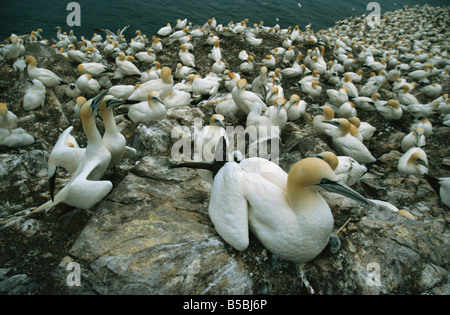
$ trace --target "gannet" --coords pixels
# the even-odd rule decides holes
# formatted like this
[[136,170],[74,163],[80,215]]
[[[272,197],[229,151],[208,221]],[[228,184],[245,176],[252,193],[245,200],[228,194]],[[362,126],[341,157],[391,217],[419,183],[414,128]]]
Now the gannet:
[[307,158],[294,165],[288,175],[273,162],[258,158],[250,158],[239,162],[228,162],[219,171],[213,182],[209,207],[209,215],[219,235],[228,243],[236,249],[242,251],[249,246],[249,227],[252,232],[267,249],[280,258],[298,263],[304,263],[315,258],[328,244],[333,227],[333,218],[329,207],[325,201],[318,192],[321,188],[333,192],[339,193],[367,204],[367,200],[347,186],[338,182],[336,176],[327,163],[316,158]]
[[106,95],[103,99],[99,106],[103,120],[105,128],[105,132],[102,139],[103,143],[108,150],[111,155],[111,159],[108,166],[108,169],[114,168],[116,166],[121,162],[124,157],[132,157],[136,155],[136,149],[126,146],[126,140],[117,127],[114,116],[113,109],[116,106],[123,104],[124,100],[114,98],[114,96],[110,95]]
[[213,95],[217,94],[219,89],[220,85],[221,78],[215,77],[208,77],[208,76],[203,78],[199,75],[195,74],[193,77],[192,91],[194,95]]
[[332,137],[332,140],[334,148],[340,155],[347,156],[351,157],[357,161],[362,164],[366,164],[371,163],[376,161],[376,159],[362,142],[354,137],[349,133],[351,128],[350,122],[347,119],[341,118],[340,119],[324,121],[325,122],[334,125],[339,128],[335,130],[327,131],[328,136]]
[[349,97],[354,98],[358,97],[359,95],[358,89],[356,87],[352,82],[350,78],[350,76],[347,72],[347,74],[345,74],[343,79],[342,79],[340,83],[340,87],[346,87],[347,89],[347,93]]
[[173,89],[168,95],[168,96],[163,99],[164,104],[167,109],[181,107],[190,105],[191,101],[191,93],[175,89]]
[[450,208],[450,177],[440,178],[436,178],[431,176],[427,174],[424,174],[425,179],[427,180],[430,185],[435,191],[440,198],[443,204]]
[[230,92],[231,92],[241,78],[239,73],[231,72],[231,71],[226,69],[223,74],[222,77],[222,79],[224,83],[225,88]]
[[247,79],[240,79],[232,91],[232,95],[233,99],[240,110],[244,112],[247,116],[254,102],[259,102],[264,113],[267,109],[267,105],[253,92],[246,90],[247,84]]
[[289,101],[287,102],[285,106],[287,111],[288,119],[289,121],[293,121],[297,120],[306,112],[306,108],[307,104],[305,101],[301,100],[299,96],[296,94],[292,94]]
[[375,102],[375,106],[377,110],[385,119],[390,120],[400,120],[403,114],[403,111],[398,101],[390,99],[392,100],[390,100],[386,102]]
[[167,116],[167,110],[162,100],[158,91],[152,91],[147,94],[147,101],[142,101],[129,107],[128,115],[133,122],[138,123],[165,119]]
[[126,61],[126,57],[125,53],[121,52],[115,61],[119,72],[124,76],[141,76],[141,74],[138,68],[131,62],[127,60]]
[[89,74],[93,77],[97,77],[101,75],[106,72],[112,72],[113,70],[106,66],[100,63],[95,62],[91,62],[89,63],[82,63],[78,65],[77,70],[79,74],[80,75],[85,74]]
[[43,83],[46,87],[52,87],[63,84],[67,84],[65,82],[54,73],[52,71],[42,68],[37,68],[36,65],[37,64],[36,59],[32,56],[28,56],[25,60],[25,61],[28,65],[27,70],[28,75],[31,80],[37,79]]
[[101,87],[98,81],[92,78],[91,75],[87,74],[83,74],[77,79],[76,84],[79,90],[85,95],[91,96],[96,94],[100,91]]
[[408,74],[408,76],[420,82],[428,83],[428,79],[427,79],[431,74],[433,69],[433,65],[432,64],[428,64],[424,66],[423,70],[417,70],[412,72]]
[[281,85],[274,85],[267,94],[265,100],[265,102],[267,106],[271,106],[275,104],[275,100],[279,97],[284,97],[284,91]]
[[344,74],[344,77],[347,73],[348,74],[353,83],[360,83],[362,79],[363,70],[359,69],[356,73],[354,72],[348,72]]
[[426,145],[425,133],[424,129],[422,127],[418,127],[412,131],[403,138],[401,142],[401,148],[403,152],[407,152],[410,149],[414,147],[422,147]]
[[369,98],[370,97],[361,96],[352,99],[352,101],[357,109],[361,109],[365,111],[376,111],[376,109],[374,105],[374,102],[380,97],[381,97],[379,93],[375,93]]
[[303,82],[301,85],[301,90],[309,96],[309,97],[314,98],[318,97],[320,96],[322,92],[322,88],[320,85],[319,81],[313,81],[311,82]]
[[313,128],[316,133],[320,135],[322,134],[326,134],[326,131],[329,130],[337,129],[337,126],[332,125],[328,123],[325,123],[325,121],[330,121],[334,119],[335,114],[333,110],[330,106],[323,106],[319,108],[321,109],[323,114],[315,116],[313,120]]
[[360,164],[352,158],[347,156],[337,156],[332,152],[327,151],[320,153],[315,157],[319,157],[329,164],[332,169],[336,175],[339,181],[346,185],[351,186],[358,182],[361,178],[367,171],[367,169],[365,166]]
[[226,66],[225,62],[219,60],[215,62],[212,67],[212,72],[218,75],[222,75],[224,73]]
[[422,119],[424,120],[416,121],[410,127],[410,131],[412,131],[419,127],[423,129],[425,137],[429,137],[432,133],[433,131],[431,122],[427,119]]
[[[201,131],[195,138],[195,149],[193,159],[196,162],[213,162],[216,156],[216,152],[217,148],[220,143],[221,138],[223,138],[227,146],[229,142],[227,134],[225,130],[224,120],[224,116],[219,114],[215,114],[211,116],[209,125],[204,127]],[[210,171],[198,169],[197,171],[200,176],[208,183],[212,184],[213,180],[213,175]]]
[[190,67],[185,66],[184,67],[182,63],[177,63],[177,67],[175,71],[174,77],[181,80],[184,79],[194,71],[194,69]]
[[86,57],[85,53],[84,53],[79,50],[77,50],[75,45],[74,44],[70,44],[68,47],[67,55],[70,60],[79,64],[84,63],[85,61],[85,57]]
[[420,104],[416,97],[410,93],[410,89],[408,85],[404,85],[403,84],[402,89],[397,95],[397,99],[400,104],[405,105],[416,104]]
[[46,89],[43,83],[37,79],[35,79],[30,82],[32,82],[32,86],[28,88],[25,94],[23,101],[23,105],[25,110],[29,111],[43,106],[45,102],[46,90]]
[[135,55],[136,59],[137,59],[141,62],[147,64],[151,64],[156,60],[156,56],[154,50],[151,48],[150,48],[146,50],[148,51],[142,52],[140,52]]
[[348,101],[344,103],[338,108],[337,115],[337,116],[341,118],[345,118],[356,117],[357,115],[357,111],[353,103]]
[[0,103],[0,146],[6,146],[12,148],[17,148],[33,144],[35,140],[33,136],[25,132],[25,130],[21,128],[17,128],[18,117],[10,111],[5,103]]
[[247,60],[240,64],[240,68],[239,66],[240,71],[247,74],[252,72],[254,68],[255,63],[254,58],[255,57],[251,56],[252,55],[248,56]]
[[140,87],[140,83],[135,85],[115,85],[108,89],[108,95],[110,95],[118,99],[127,100],[130,96],[136,89]]
[[169,36],[171,34],[172,30],[171,24],[169,23],[168,22],[166,26],[159,29],[157,33],[157,35],[162,36],[162,37]]
[[76,170],[67,185],[54,196],[54,200],[51,200],[30,212],[29,215],[46,210],[60,203],[64,203],[77,208],[85,209],[89,209],[106,196],[111,190],[113,186],[110,181],[99,181],[106,171],[111,159],[111,155],[103,143],[102,138],[95,124],[95,114],[99,106],[107,91],[105,91],[83,104],[80,110],[80,116],[82,123],[84,132],[88,140],[88,142],[85,153]]
[[398,165],[398,169],[401,173],[408,174],[424,174],[428,173],[428,161],[426,153],[422,149],[417,147],[413,147],[406,152],[399,160]]
[[210,54],[210,58],[215,62],[220,61],[222,58],[222,54],[220,46],[220,40],[216,40]]
[[173,81],[171,69],[167,67],[163,67],[161,70],[161,78],[159,79],[153,80],[143,83],[140,87],[135,90],[129,98],[129,100],[134,101],[146,101],[148,97],[148,93],[152,91],[159,91],[159,96],[163,99],[168,95],[173,88]]
[[284,97],[277,97],[275,100],[273,105],[269,107],[265,113],[265,117],[266,115],[271,121],[274,126],[279,126],[281,132],[283,130],[287,122],[288,118],[286,109],[284,105],[285,105],[286,101]]
[[292,65],[291,67],[282,69],[281,72],[282,75],[287,78],[292,78],[301,76],[303,74],[306,67],[305,65],[300,65],[300,62],[302,58],[302,54],[300,53],[299,53],[296,60],[295,61]]
[[195,64],[195,56],[187,50],[187,46],[184,44],[182,44],[178,53],[178,55],[183,65],[194,68],[196,67]]
[[363,139],[365,141],[369,140],[373,135],[376,130],[376,128],[368,123],[366,122],[361,122],[359,118],[357,117],[352,117],[350,118],[349,119],[350,123],[355,126],[358,130],[359,133]]
[[274,69],[276,66],[276,60],[274,56],[272,55],[266,55],[261,61],[262,65],[268,68],[269,69]]
[[176,29],[181,30],[186,27],[187,23],[187,19],[185,18],[184,20],[178,19],[177,18],[177,23],[175,27]]
[[76,83],[70,83],[67,87],[65,92],[66,96],[72,99],[75,99],[81,95],[82,93],[79,89]]
[[442,87],[440,84],[436,83],[432,83],[431,85],[428,85],[423,88],[422,91],[425,95],[431,98],[436,98],[440,95],[442,91]]
[[304,77],[298,82],[300,84],[308,82],[319,81],[320,79],[320,74],[318,70],[313,70],[311,75]]
[[267,83],[268,83],[267,78],[267,74],[268,70],[267,67],[263,66],[260,69],[260,74],[252,81],[251,88],[252,92],[256,93],[262,96],[262,98],[265,98],[268,91],[267,90]]
[[156,37],[152,37],[152,44],[150,48],[154,51],[153,52],[158,54],[158,53],[162,52],[163,48],[161,41],[161,39]]
[[347,102],[348,102],[348,93],[347,95],[348,90],[346,87],[342,87],[338,90],[332,89],[327,89],[326,92],[329,98],[332,105],[338,106],[338,107]]

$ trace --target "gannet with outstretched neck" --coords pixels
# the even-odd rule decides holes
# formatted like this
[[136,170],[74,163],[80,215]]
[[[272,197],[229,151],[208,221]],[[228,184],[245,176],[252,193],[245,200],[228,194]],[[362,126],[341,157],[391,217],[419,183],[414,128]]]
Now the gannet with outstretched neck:
[[109,181],[99,181],[106,171],[111,159],[111,155],[103,143],[102,138],[95,123],[95,114],[101,102],[107,93],[107,90],[83,104],[80,110],[80,116],[82,123],[88,142],[85,153],[78,167],[65,187],[56,194],[53,201],[51,200],[29,213],[29,215],[46,210],[60,203],[64,203],[77,208],[88,209],[104,198],[112,190],[112,183]]
[[227,162],[218,173],[213,182],[209,207],[209,215],[218,233],[224,240],[236,249],[242,251],[249,246],[249,229],[269,251],[283,259],[297,263],[305,263],[315,258],[328,244],[332,232],[334,220],[328,205],[319,193],[320,189],[341,194],[367,204],[367,200],[352,189],[337,181],[336,176],[328,164],[318,158],[307,158],[294,165],[288,175],[273,162],[258,158],[252,158],[239,162]]

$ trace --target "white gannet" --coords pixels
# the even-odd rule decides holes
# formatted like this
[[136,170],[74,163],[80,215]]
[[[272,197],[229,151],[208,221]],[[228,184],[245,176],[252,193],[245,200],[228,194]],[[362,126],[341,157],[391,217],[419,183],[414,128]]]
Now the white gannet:
[[414,118],[426,118],[432,115],[436,109],[440,104],[439,100],[435,100],[428,104],[411,104],[406,106],[405,110],[410,113],[411,113]]
[[132,157],[136,155],[136,149],[126,146],[126,140],[117,127],[114,116],[113,109],[116,106],[123,104],[124,100],[114,98],[114,96],[110,95],[106,95],[103,99],[99,106],[103,120],[105,128],[105,132],[102,139],[103,143],[108,150],[111,155],[111,159],[107,169],[113,168],[121,162],[124,157]]
[[196,74],[194,75],[193,76],[193,80],[192,89],[193,95],[213,95],[217,94],[219,89],[220,85],[221,78],[217,77],[209,77],[207,76],[203,78],[200,75]]
[[71,82],[67,87],[65,92],[66,96],[72,99],[75,99],[81,95],[82,93],[79,89],[77,85],[78,84]]
[[302,54],[300,53],[299,53],[296,60],[295,61],[292,65],[292,66],[287,68],[283,68],[281,71],[281,73],[284,77],[289,78],[299,77],[303,74],[306,67],[305,65],[300,65],[300,62],[302,58]]
[[182,44],[178,53],[178,55],[183,65],[194,68],[196,67],[195,64],[195,56],[187,50],[187,46],[184,44]]
[[371,138],[376,130],[376,128],[370,124],[366,122],[361,122],[359,118],[357,117],[353,117],[349,118],[350,123],[356,127],[363,140],[367,141]]
[[150,48],[154,51],[153,52],[158,54],[159,53],[163,51],[163,46],[161,42],[161,39],[156,37],[152,37],[152,44]]
[[323,106],[319,108],[322,110],[322,115],[318,115],[314,117],[313,122],[313,128],[315,132],[316,133],[320,135],[325,134],[326,134],[326,131],[331,130],[337,129],[337,126],[332,125],[328,123],[325,123],[325,121],[330,121],[334,119],[335,114],[333,110],[330,106]]
[[431,85],[425,86],[422,90],[423,93],[427,96],[431,98],[436,98],[440,96],[442,91],[442,87],[440,84],[436,83],[432,83]]
[[140,52],[135,55],[136,59],[137,59],[141,62],[147,64],[152,64],[155,60],[156,62],[156,55],[153,49],[151,48],[150,48],[146,50],[148,51],[143,52],[145,51]]
[[220,40],[216,40],[209,56],[214,62],[220,61],[222,58],[222,54],[220,46]]
[[240,110],[244,112],[247,116],[254,102],[260,103],[263,112],[267,111],[267,106],[261,99],[258,95],[253,92],[246,90],[247,84],[247,79],[240,79],[232,91],[232,95],[233,99]]
[[320,85],[319,81],[314,81],[310,82],[309,81],[301,83],[301,90],[309,96],[309,97],[314,98],[318,97],[320,96],[322,92],[322,88]]
[[12,148],[17,148],[33,144],[35,140],[33,136],[25,132],[25,130],[21,128],[17,128],[18,117],[10,111],[5,103],[0,103],[0,146],[6,146]]
[[147,94],[147,101],[142,101],[129,107],[128,115],[133,122],[138,123],[159,120],[165,119],[167,116],[167,110],[162,100],[158,91],[152,91]]
[[277,97],[275,100],[273,105],[269,107],[265,113],[265,117],[266,115],[271,121],[274,126],[278,126],[281,132],[283,130],[288,120],[287,112],[285,106],[286,101],[284,97]]
[[428,173],[428,161],[426,153],[422,149],[417,147],[413,147],[406,152],[399,160],[398,165],[398,169],[401,173],[408,174],[424,174]]
[[322,159],[329,164],[332,169],[336,175],[339,181],[346,185],[351,186],[358,182],[361,178],[367,171],[367,168],[363,165],[360,164],[352,158],[347,156],[337,156],[332,152],[327,151],[318,154],[317,157]]
[[42,68],[37,68],[36,63],[37,65],[36,59],[32,56],[28,56],[25,60],[25,61],[28,65],[27,70],[28,75],[31,80],[37,79],[43,83],[46,87],[52,87],[63,84],[67,84],[53,72],[49,70]]
[[167,23],[166,26],[165,26],[161,28],[157,31],[157,35],[164,37],[165,36],[169,36],[171,34],[172,30],[171,24],[169,23]]
[[354,98],[359,97],[359,92],[358,90],[350,78],[350,74],[346,73],[340,83],[340,87],[346,87],[347,89],[347,93],[349,97]]
[[73,44],[71,44],[67,47],[69,48],[67,51],[67,55],[70,60],[76,63],[80,64],[85,62],[86,54],[81,51],[76,49],[76,46]]
[[404,85],[401,87],[402,89],[397,95],[397,99],[400,104],[405,105],[415,104],[419,104],[419,102],[415,96],[410,93],[410,89],[408,85]]
[[401,148],[403,152],[407,152],[410,149],[414,147],[422,147],[426,145],[425,133],[424,129],[422,127],[418,127],[405,136],[403,138],[401,142]]
[[440,198],[443,204],[450,208],[450,177],[440,178],[435,178],[429,175],[425,174],[424,175],[425,179],[427,180],[430,185],[435,191]]
[[374,102],[379,98],[377,97],[381,97],[380,94],[376,93],[374,93],[371,98],[364,96],[360,96],[356,98],[353,98],[352,101],[357,109],[361,109],[365,111],[376,111],[376,109],[374,105]]
[[24,109],[28,111],[33,110],[40,107],[44,105],[45,101],[46,89],[44,85],[41,81],[35,79],[30,82],[32,82],[32,86],[28,88],[26,92],[24,97],[23,102]]
[[351,124],[347,119],[342,118],[334,120],[324,122],[334,125],[338,127],[338,129],[329,131],[327,133],[332,139],[333,144],[334,148],[340,155],[347,156],[351,157],[357,161],[362,164],[366,164],[371,163],[376,161],[376,159],[362,142],[350,134]]
[[85,209],[89,209],[106,196],[111,190],[113,186],[110,181],[99,181],[106,171],[111,159],[111,155],[103,143],[102,138],[95,124],[95,114],[101,102],[107,91],[105,91],[94,98],[86,102],[80,109],[80,116],[82,123],[84,132],[88,140],[88,142],[85,153],[78,167],[65,187],[54,196],[54,200],[51,200],[39,207],[29,213],[29,215],[46,210],[60,203],[64,203],[77,208]]
[[409,73],[408,76],[418,81],[419,82],[427,83],[429,82],[427,78],[431,75],[433,69],[433,65],[432,64],[428,64],[424,66],[423,70],[417,70]]
[[340,106],[349,100],[348,97],[348,93],[347,95],[348,90],[346,87],[342,87],[338,90],[332,89],[327,89],[326,92],[330,100],[330,103],[335,106]]
[[225,88],[230,92],[231,92],[241,78],[239,73],[232,72],[229,70],[225,70],[222,76],[222,79],[224,83]]
[[261,61],[262,65],[268,68],[269,69],[274,69],[276,66],[276,60],[274,56],[272,55],[265,55],[265,56]]
[[299,96],[296,94],[292,94],[289,101],[287,102],[285,106],[287,111],[288,119],[289,121],[293,121],[297,120],[306,112],[306,108],[307,104],[304,100],[301,100]]
[[158,91],[160,98],[164,98],[172,91],[173,87],[173,79],[171,69],[167,67],[163,67],[161,70],[161,78],[159,79],[149,81],[144,83],[138,88],[133,92],[129,98],[129,100],[136,101],[146,101],[148,97],[148,93],[152,91]]
[[177,23],[175,27],[175,29],[181,30],[186,27],[187,23],[187,19],[186,18],[182,20],[181,19],[177,19]]
[[260,95],[261,95],[264,99],[268,91],[267,90],[267,74],[268,70],[266,66],[262,66],[260,70],[260,74],[252,81],[251,88],[252,92],[256,93]]
[[251,56],[248,56],[247,60],[240,64],[240,68],[239,66],[240,71],[247,74],[252,72],[254,68],[255,64],[255,62],[254,57],[250,55]]
[[96,94],[100,91],[101,87],[98,81],[92,78],[91,75],[87,74],[83,74],[77,79],[76,84],[79,90],[85,95],[91,96]]
[[141,73],[137,67],[131,62],[127,60],[126,59],[126,55],[122,51],[116,59],[116,65],[121,75],[126,76],[141,76]]
[[275,102],[276,98],[280,97],[284,97],[284,91],[281,85],[274,85],[267,94],[265,100],[265,102],[267,106],[271,106],[275,104]]
[[85,74],[89,74],[93,77],[97,77],[102,75],[103,73],[113,71],[110,68],[100,63],[96,62],[92,62],[88,63],[82,63],[78,65],[77,70],[79,74],[80,75]]
[[135,85],[115,85],[108,89],[108,95],[110,95],[118,99],[127,100],[130,96],[136,89],[140,87],[140,83]]
[[385,119],[390,120],[398,120],[402,118],[403,112],[399,102],[396,100],[390,99],[392,100],[390,100],[386,102],[375,102],[375,106],[377,110]]
[[175,71],[174,76],[175,78],[180,80],[184,79],[194,71],[194,69],[190,67],[185,66],[184,67],[182,63],[177,63],[177,67]]
[[273,162],[258,158],[243,159],[240,163],[232,162],[226,163],[218,173],[213,183],[209,208],[209,215],[219,235],[228,243],[236,249],[242,251],[249,246],[249,227],[252,232],[268,250],[282,259],[299,263],[304,263],[313,259],[327,246],[333,227],[333,218],[329,207],[317,190],[323,189],[341,194],[367,204],[367,200],[347,186],[338,182],[336,176],[327,163],[316,158],[307,158],[294,165],[288,175]]
[[180,90],[174,89],[163,99],[164,104],[167,109],[186,106],[190,105],[192,97],[191,98],[191,93]]
[[341,118],[345,118],[356,117],[357,115],[357,111],[353,103],[348,101],[339,106],[337,113],[337,116]]
[[307,82],[319,81],[321,76],[318,70],[313,70],[311,75],[304,77],[297,83],[301,84]]
[[225,62],[219,60],[215,62],[212,67],[212,72],[219,76],[223,74],[226,68],[226,66]]
[[410,126],[410,131],[412,131],[420,127],[424,130],[424,133],[425,137],[429,137],[432,133],[433,131],[431,122],[427,119],[422,119],[424,120],[416,121]]

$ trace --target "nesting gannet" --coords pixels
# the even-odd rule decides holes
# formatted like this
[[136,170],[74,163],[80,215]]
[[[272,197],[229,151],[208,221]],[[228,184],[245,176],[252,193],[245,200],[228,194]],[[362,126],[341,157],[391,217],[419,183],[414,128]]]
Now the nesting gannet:
[[304,64],[303,67],[300,63],[303,54],[299,53],[296,60],[295,61],[292,65],[291,67],[282,69],[281,72],[281,73],[284,77],[289,78],[299,77],[303,74],[306,67]]
[[330,106],[323,106],[319,108],[321,109],[323,114],[315,116],[313,120],[313,128],[316,133],[320,135],[325,134],[327,130],[330,130],[337,129],[337,126],[332,125],[328,123],[325,123],[325,121],[330,121],[334,119],[335,114],[333,110]]
[[121,162],[124,157],[132,157],[136,155],[136,149],[126,146],[126,140],[117,127],[114,116],[113,109],[116,106],[123,104],[124,100],[117,99],[110,95],[106,95],[103,99],[99,106],[103,120],[105,128],[105,132],[102,139],[103,143],[108,150],[111,155],[111,159],[107,169],[113,168]]
[[424,129],[422,127],[418,127],[412,131],[403,138],[401,142],[401,148],[403,152],[407,152],[410,149],[414,147],[422,147],[426,145],[425,133]]
[[231,92],[241,78],[239,73],[232,72],[229,70],[225,70],[222,76],[222,79],[224,83],[225,88],[230,92]]
[[191,93],[175,89],[173,89],[163,100],[164,104],[167,109],[179,107],[188,106],[191,102],[192,96],[191,98]]
[[281,132],[283,130],[288,120],[287,112],[285,106],[286,101],[284,97],[277,97],[275,100],[273,105],[269,107],[265,114],[271,121],[274,126],[279,126]]
[[101,87],[101,86],[98,81],[92,78],[91,75],[87,74],[83,74],[77,79],[76,84],[79,90],[85,95],[91,96],[96,94],[100,91]]
[[413,147],[406,152],[399,160],[398,165],[398,169],[401,173],[408,174],[424,174],[428,173],[428,161],[426,153],[422,149],[417,147]]
[[67,47],[69,48],[67,51],[67,55],[70,61],[72,61],[76,63],[81,64],[85,62],[86,54],[81,51],[76,49],[76,46],[73,44],[71,44]]
[[415,96],[410,93],[410,89],[408,85],[403,85],[402,88],[402,90],[398,92],[397,98],[398,102],[403,105],[418,104],[419,104],[419,102]]
[[194,71],[194,69],[190,67],[185,66],[184,67],[182,63],[178,63],[174,75],[175,78],[180,80],[184,79]]
[[326,92],[330,100],[330,102],[331,104],[339,107],[340,106],[349,100],[348,97],[348,93],[347,95],[348,90],[346,87],[342,87],[338,90],[332,89],[327,89]]
[[352,158],[347,156],[337,156],[332,152],[327,151],[320,153],[316,156],[322,159],[329,164],[332,169],[336,175],[339,181],[349,186],[351,186],[358,182],[361,178],[367,171],[367,168],[363,165],[360,164]]
[[440,178],[435,178],[427,174],[424,174],[425,179],[427,180],[431,187],[432,187],[445,205],[450,208],[450,177]]
[[374,101],[375,101],[379,98],[377,97],[381,97],[378,93],[374,93],[369,99],[369,97],[361,96],[352,99],[352,101],[357,109],[361,109],[367,111],[376,111],[376,109],[374,105]]
[[41,81],[35,79],[32,81],[32,86],[28,88],[24,97],[23,102],[24,109],[28,111],[33,110],[44,105],[45,101],[46,89],[44,85]]
[[124,76],[141,76],[141,73],[137,67],[131,62],[127,60],[126,59],[126,55],[122,51],[116,59],[116,65],[120,74]]
[[377,110],[385,119],[390,120],[400,120],[403,114],[403,111],[398,101],[394,100],[390,100],[386,102],[380,102],[382,103],[375,102],[375,106]]
[[67,87],[65,92],[66,96],[70,98],[75,99],[81,95],[82,93],[79,89],[76,83],[70,83]]
[[151,64],[156,60],[156,56],[154,51],[151,47],[144,52],[140,52],[135,55],[136,59],[137,59],[141,62],[147,64]]
[[52,71],[42,68],[37,68],[36,63],[37,65],[36,59],[32,56],[28,56],[25,60],[28,65],[27,69],[28,75],[29,76],[31,80],[37,79],[43,83],[46,87],[52,87],[63,84],[67,84],[65,82],[54,73]]
[[147,94],[147,101],[142,101],[129,107],[128,115],[133,122],[138,123],[159,120],[165,119],[167,116],[167,110],[162,100],[158,91],[152,91]]
[[161,78],[159,79],[153,80],[143,83],[140,87],[135,90],[129,98],[129,100],[134,101],[147,101],[148,93],[152,91],[159,91],[159,96],[163,99],[172,91],[173,87],[173,79],[171,69],[167,67],[163,67],[161,70]]
[[[225,130],[224,118],[221,114],[215,114],[211,116],[209,125],[204,127],[199,134],[195,137],[195,149],[193,157],[193,160],[197,162],[213,162],[216,156],[216,152],[217,148],[220,143],[221,138],[223,138],[227,147],[229,142],[227,134]],[[204,170],[196,170],[200,176],[208,183],[212,184],[213,180],[213,175],[210,171]]]
[[213,47],[209,56],[214,62],[220,61],[222,58],[222,54],[220,46],[220,40],[216,40],[214,43],[214,47]]
[[106,66],[100,63],[96,62],[92,62],[88,63],[82,63],[78,65],[77,70],[80,75],[85,74],[89,74],[93,77],[97,77],[101,75],[106,72],[112,72],[113,70]]
[[261,61],[262,65],[268,68],[269,69],[274,69],[276,66],[276,60],[274,56],[272,55],[266,55]]
[[337,113],[337,116],[341,118],[345,118],[356,117],[357,115],[357,111],[354,104],[351,102],[346,102],[339,106]]
[[64,203],[77,208],[88,209],[104,198],[111,190],[113,186],[110,181],[99,181],[106,171],[111,159],[111,155],[103,143],[102,138],[95,124],[95,114],[99,106],[107,91],[105,91],[94,98],[84,103],[80,110],[80,116],[83,126],[83,130],[86,135],[88,142],[84,155],[78,167],[65,187],[56,194],[53,201],[51,200],[32,211],[29,215],[46,210],[60,203]]
[[334,125],[338,127],[338,129],[329,131],[327,133],[332,139],[333,145],[335,150],[342,155],[351,157],[357,161],[362,164],[366,164],[371,163],[376,161],[376,159],[362,142],[354,137],[350,134],[351,124],[347,119],[338,119],[324,122]]
[[267,94],[265,100],[265,102],[267,106],[271,106],[275,104],[275,102],[276,98],[280,97],[284,97],[284,89],[280,86],[282,85],[273,85],[269,92]]
[[408,74],[408,76],[420,82],[428,83],[429,82],[427,78],[432,74],[433,66],[432,64],[428,64],[424,66],[423,70],[417,70],[412,72]]
[[239,66],[240,71],[247,74],[252,72],[254,69],[255,62],[254,57],[250,55],[251,56],[248,56],[247,60],[240,64],[240,68]]
[[179,49],[178,55],[183,65],[194,68],[196,67],[195,64],[195,56],[187,50],[187,46],[184,44],[180,46],[180,51]]
[[308,82],[319,81],[320,77],[321,77],[319,71],[317,70],[313,70],[311,75],[304,77],[298,82],[300,84]]
[[367,141],[371,138],[376,130],[376,128],[370,124],[366,122],[361,122],[359,118],[357,117],[353,117],[349,118],[350,123],[356,127],[363,140]]
[[33,144],[35,140],[33,136],[25,132],[25,130],[21,128],[17,128],[18,117],[10,111],[5,103],[0,103],[0,146],[6,146],[12,148],[17,148]]
[[203,78],[199,75],[195,74],[197,75],[193,75],[193,78],[192,91],[194,95],[213,95],[217,94],[219,89],[220,85],[221,78],[215,77],[208,77],[208,76]]
[[212,187],[209,209],[209,215],[219,235],[228,243],[236,249],[242,251],[249,246],[249,228],[267,249],[280,258],[298,263],[304,263],[316,257],[328,244],[333,227],[333,218],[329,207],[325,201],[318,192],[321,188],[333,192],[339,193],[367,204],[367,200],[347,186],[338,182],[336,176],[327,163],[316,158],[307,158],[294,165],[288,175],[273,162],[258,158],[245,159],[239,163],[233,162],[226,163],[217,174]]
[[320,96],[322,92],[322,88],[320,85],[319,81],[311,81],[313,82],[306,81],[308,82],[303,82],[301,85],[301,90],[309,96],[309,97],[314,98],[315,98]]
[[267,90],[267,74],[268,70],[266,66],[262,66],[260,70],[260,74],[252,81],[251,88],[252,92],[254,92],[260,95],[261,95],[264,99],[268,91]]
[[177,23],[175,27],[175,29],[181,30],[186,27],[187,23],[187,19],[186,18],[182,20],[181,19],[177,19]]
[[361,88],[359,92],[359,95],[367,97],[371,97],[374,94],[378,93],[379,90],[381,85],[379,82],[374,80],[375,81],[369,81],[364,85]]
[[301,100],[299,96],[296,94],[292,94],[294,95],[291,95],[290,99],[286,104],[285,106],[287,111],[288,119],[289,121],[293,121],[297,120],[306,112],[306,108],[307,104],[304,100]]
[[118,99],[127,100],[130,96],[136,89],[140,87],[140,83],[135,85],[115,85],[111,87],[108,91],[108,95],[110,95]]
[[423,93],[427,96],[431,98],[436,98],[440,95],[442,91],[442,87],[440,84],[436,83],[432,83],[431,85],[425,86],[422,90]]
[[350,76],[347,72],[347,74],[345,74],[343,79],[342,79],[340,83],[340,87],[346,87],[348,96],[352,98],[355,98],[359,96],[359,92],[355,85],[353,83],[351,79],[350,80]]
[[167,25],[161,28],[157,31],[157,35],[164,37],[165,36],[169,36],[171,34],[172,30],[171,24],[169,23],[167,23]]
[[344,74],[344,77],[347,73],[348,74],[353,83],[357,83],[361,82],[362,78],[363,70],[359,69],[356,73],[354,72],[348,72]]
[[246,90],[247,84],[247,79],[240,79],[232,91],[232,97],[239,109],[248,115],[254,102],[259,102],[264,113],[267,109],[267,105],[253,92]]
[[223,74],[226,68],[226,65],[224,61],[218,60],[212,66],[212,72],[219,76]]

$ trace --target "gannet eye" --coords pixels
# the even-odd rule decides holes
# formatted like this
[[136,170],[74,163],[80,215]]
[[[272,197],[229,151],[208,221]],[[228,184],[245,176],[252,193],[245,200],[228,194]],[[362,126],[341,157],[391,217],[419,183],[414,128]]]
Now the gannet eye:
[[325,178],[323,178],[320,183],[320,185],[323,185],[335,183],[334,181],[329,180]]

